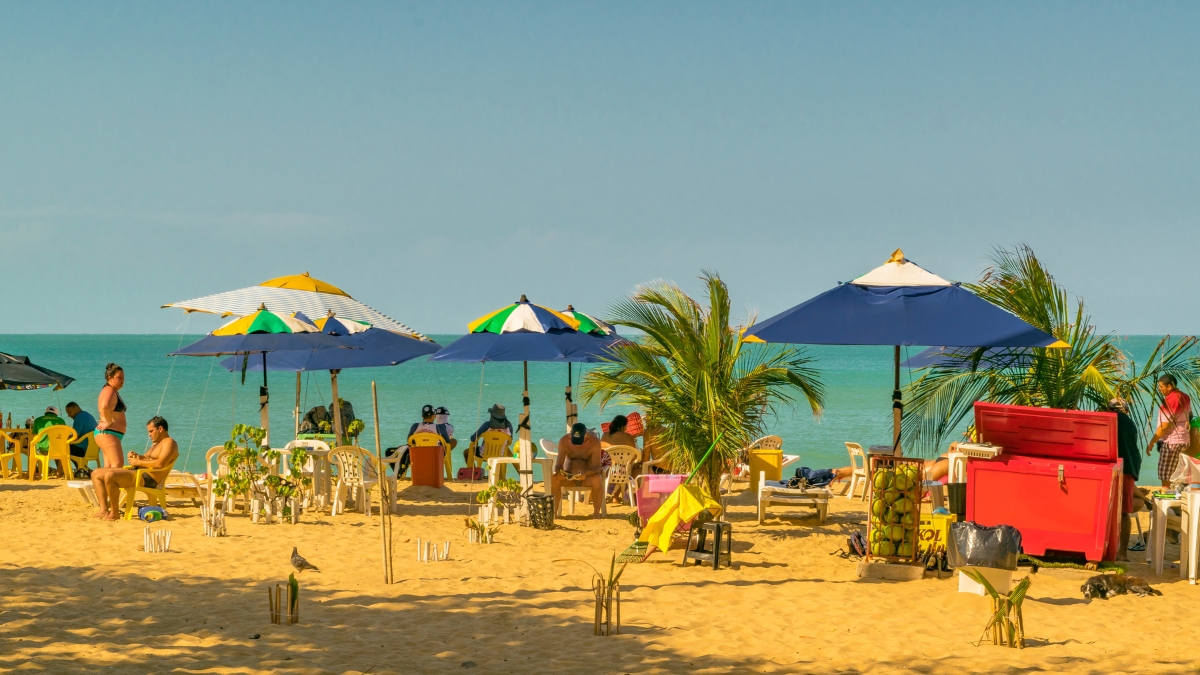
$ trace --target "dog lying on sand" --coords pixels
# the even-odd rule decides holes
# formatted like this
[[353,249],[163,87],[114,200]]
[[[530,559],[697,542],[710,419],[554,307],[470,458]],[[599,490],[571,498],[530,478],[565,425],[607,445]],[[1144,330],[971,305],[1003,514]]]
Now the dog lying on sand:
[[1152,588],[1147,581],[1141,578],[1119,574],[1111,575],[1103,574],[1089,578],[1081,587],[1084,598],[1089,600],[1093,598],[1108,599],[1116,595],[1131,593],[1142,597],[1156,595],[1162,595],[1161,591]]

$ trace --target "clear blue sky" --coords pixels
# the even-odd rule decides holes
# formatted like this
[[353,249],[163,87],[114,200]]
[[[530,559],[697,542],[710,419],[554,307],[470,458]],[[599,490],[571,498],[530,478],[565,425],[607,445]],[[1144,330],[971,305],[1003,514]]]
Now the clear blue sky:
[[[308,270],[422,332],[458,332],[467,321],[526,294],[536,302],[600,312],[640,282],[665,277],[698,291],[692,279],[705,267],[729,280],[738,306],[766,317],[878,265],[899,245],[915,261],[953,280],[974,280],[992,246],[1028,242],[1070,290],[1084,297],[1102,329],[1127,333],[1200,332],[1192,292],[1200,250],[1200,3],[398,3],[22,3],[0,3],[0,230],[4,249],[3,332],[172,332],[183,314],[158,305]],[[193,319],[189,331],[216,325]]]

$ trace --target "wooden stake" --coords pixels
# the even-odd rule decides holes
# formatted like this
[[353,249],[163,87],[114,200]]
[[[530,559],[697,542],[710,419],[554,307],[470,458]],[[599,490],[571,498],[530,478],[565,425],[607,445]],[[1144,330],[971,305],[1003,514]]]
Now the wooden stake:
[[377,467],[381,501],[380,509],[381,519],[381,530],[385,583],[389,585],[393,583],[391,520],[391,511],[392,497],[390,493],[390,486],[386,474],[386,466],[383,461],[376,382],[371,382],[374,423],[374,431],[378,462]]

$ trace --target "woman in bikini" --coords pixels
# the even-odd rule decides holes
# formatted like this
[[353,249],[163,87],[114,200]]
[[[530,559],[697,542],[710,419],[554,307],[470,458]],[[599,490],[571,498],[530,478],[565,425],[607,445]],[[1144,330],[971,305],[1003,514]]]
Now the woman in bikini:
[[125,378],[123,369],[115,363],[108,363],[105,370],[106,383],[101,389],[97,406],[100,418],[94,437],[102,452],[105,468],[121,468],[124,464],[124,456],[122,440],[127,429],[126,414],[126,407],[118,392],[123,386]]

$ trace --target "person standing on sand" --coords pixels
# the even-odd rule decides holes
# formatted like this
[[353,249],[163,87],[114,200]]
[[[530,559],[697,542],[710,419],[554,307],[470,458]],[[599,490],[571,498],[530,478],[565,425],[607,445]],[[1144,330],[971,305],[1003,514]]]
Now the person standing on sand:
[[154,489],[164,484],[172,466],[178,457],[178,445],[169,435],[167,421],[159,415],[146,422],[147,433],[154,446],[143,456],[130,451],[126,459],[130,468],[119,467],[98,469],[92,473],[93,488],[100,503],[100,510],[94,515],[105,520],[115,520],[121,516],[120,489],[132,489],[138,468],[149,470],[143,476],[142,487]]
[[1190,438],[1190,398],[1177,388],[1177,380],[1172,374],[1164,374],[1158,380],[1157,388],[1163,399],[1163,403],[1159,408],[1159,423],[1146,449],[1147,456],[1151,455],[1155,445],[1161,441],[1158,469],[1158,476],[1164,488],[1170,488],[1170,482],[1180,460],[1179,455],[1188,449]]
[[124,385],[125,377],[123,369],[115,363],[108,363],[105,370],[106,383],[101,389],[97,405],[100,421],[96,428],[94,437],[101,450],[105,468],[118,468],[123,466],[123,454],[122,440],[127,428],[126,407],[118,392]]

